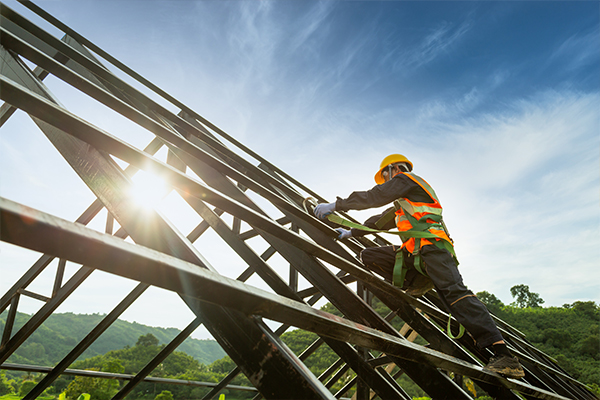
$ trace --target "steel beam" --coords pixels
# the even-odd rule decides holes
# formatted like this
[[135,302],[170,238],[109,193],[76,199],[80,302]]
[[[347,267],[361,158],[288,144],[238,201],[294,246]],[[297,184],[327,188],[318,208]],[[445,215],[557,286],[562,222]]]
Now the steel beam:
[[62,374],[100,335],[105,332],[128,307],[150,286],[146,284],[141,283],[136,286],[132,292],[94,328],[85,338],[81,340],[73,350],[66,356],[29,392],[25,395],[24,400],[31,400],[36,398]]
[[[291,398],[292,393],[308,398],[330,398],[331,394],[310,373],[306,373],[297,359],[287,351],[285,345],[268,337],[256,326],[256,322],[239,313],[225,310],[210,304],[187,303],[193,310],[221,345],[261,392],[270,397]],[[192,245],[156,213],[141,215],[139,210],[127,203],[129,199],[125,196],[129,183],[121,171],[112,160],[86,144],[43,122],[33,118],[54,145],[97,196],[136,242],[143,243],[169,253],[174,253],[183,259],[196,263],[198,267],[209,268],[208,264]],[[25,81],[34,79],[19,63],[7,56],[4,63],[12,63],[11,69],[6,69],[7,73],[19,74],[18,78]],[[261,361],[266,357],[273,361],[264,367]],[[30,89],[41,90],[39,85],[30,84]],[[251,345],[246,338],[251,337],[256,341]],[[288,385],[284,386],[279,385],[282,380],[288,381]],[[99,175],[105,178],[101,182],[94,178]],[[262,346],[256,345],[264,341]],[[2,95],[6,91],[2,88]],[[144,225],[138,222],[145,221]]]
[[[119,239],[0,198],[0,240],[41,252],[52,254],[111,273],[180,293],[184,293],[187,298],[208,302],[236,310],[246,315],[257,315],[288,324],[328,337],[383,352],[389,355],[437,367],[473,378],[509,388],[537,398],[552,399],[564,399],[564,397],[483,370],[477,366],[385,333],[315,309],[301,303],[251,287],[185,261],[151,249],[125,242]],[[127,261],[126,268],[121,267],[123,260]]]
[[[63,375],[87,377],[92,378],[114,379],[126,381],[134,379],[135,375],[127,374],[111,373],[107,372],[87,370],[67,369],[63,372]],[[210,382],[204,382],[153,377],[145,377],[143,382],[189,386],[215,388],[217,384]],[[45,374],[52,372],[52,367],[48,367],[9,363],[0,364],[0,369],[15,371],[35,373]],[[258,391],[252,387],[234,385],[226,385],[224,389],[253,393]]]

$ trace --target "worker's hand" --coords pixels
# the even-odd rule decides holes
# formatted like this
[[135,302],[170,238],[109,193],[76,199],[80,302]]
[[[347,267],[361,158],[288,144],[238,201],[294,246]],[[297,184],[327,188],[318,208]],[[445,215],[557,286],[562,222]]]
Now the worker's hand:
[[325,203],[319,204],[315,207],[314,212],[315,216],[320,219],[325,219],[327,215],[331,214],[335,211],[336,207],[336,206],[335,202],[331,203]]
[[346,239],[352,237],[352,231],[350,230],[345,229],[341,228],[336,228],[335,231],[339,234],[337,238],[339,240]]

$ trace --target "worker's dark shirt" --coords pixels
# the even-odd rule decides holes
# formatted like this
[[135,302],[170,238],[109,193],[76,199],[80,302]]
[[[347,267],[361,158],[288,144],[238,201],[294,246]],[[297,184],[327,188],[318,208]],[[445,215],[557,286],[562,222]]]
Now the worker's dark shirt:
[[[395,200],[401,198],[406,198],[414,202],[433,203],[431,197],[415,182],[404,174],[399,173],[390,180],[367,191],[360,191],[354,192],[344,199],[338,197],[336,203],[336,210],[340,211],[357,210],[379,207],[391,203]],[[382,227],[376,227],[375,224],[389,209],[382,213],[368,218],[363,225],[375,229],[380,229],[389,230],[396,226],[394,219]],[[369,233],[352,227],[352,235],[355,237]]]

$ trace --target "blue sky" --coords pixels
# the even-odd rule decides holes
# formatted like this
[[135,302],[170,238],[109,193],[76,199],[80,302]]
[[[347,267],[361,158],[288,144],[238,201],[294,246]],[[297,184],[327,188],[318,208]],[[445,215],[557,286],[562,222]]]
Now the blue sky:
[[[465,282],[475,291],[488,290],[507,303],[512,301],[509,290],[515,284],[527,284],[553,307],[579,300],[600,301],[600,206],[600,4],[594,1],[508,1],[504,2],[310,1],[55,1],[38,3],[46,10],[327,199],[370,188],[381,158],[391,153],[404,153],[415,165],[415,172],[430,182],[441,198],[447,224],[454,239]],[[0,195],[73,221],[94,198],[27,117],[16,114],[0,131]],[[46,82],[67,108],[81,114],[99,126],[142,147],[151,137],[102,111],[57,80]],[[0,248],[0,291],[4,292],[23,272],[31,255],[3,244]],[[143,323],[183,327],[190,314],[151,316],[140,307],[126,316]],[[60,310],[79,312],[108,312],[91,284],[86,295]],[[39,21],[15,1],[5,3],[35,22]],[[353,213],[360,220],[370,216],[369,211]],[[179,301],[161,293],[163,303]],[[54,34],[57,30],[39,22]]]

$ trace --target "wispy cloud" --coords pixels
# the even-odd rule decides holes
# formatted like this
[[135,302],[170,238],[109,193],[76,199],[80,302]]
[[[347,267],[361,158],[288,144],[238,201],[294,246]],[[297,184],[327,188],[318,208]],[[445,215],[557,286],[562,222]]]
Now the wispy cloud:
[[[319,36],[323,37],[327,30],[327,20],[334,8],[334,2],[328,2],[322,1],[314,4],[305,14],[300,16],[294,23],[293,36],[290,41],[288,50],[291,54],[301,48],[304,51],[310,51],[315,47],[311,46],[305,46],[316,33],[320,31]],[[325,32],[321,31],[325,28]]]
[[448,53],[471,28],[471,24],[468,20],[456,25],[448,22],[441,23],[428,34],[419,41],[418,45],[402,49],[398,49],[398,54],[394,66],[394,70],[409,70],[418,68],[433,61],[439,57]]
[[584,67],[589,66],[594,63],[597,63],[600,58],[600,32],[596,29],[590,32],[577,34],[569,37],[559,45],[549,59],[549,62],[559,62],[564,63],[566,70],[575,70]]

